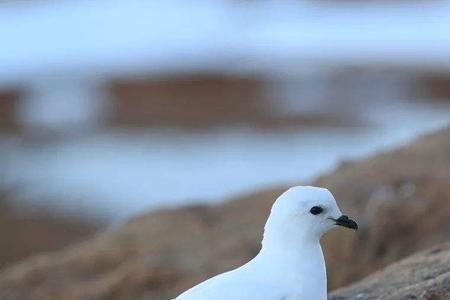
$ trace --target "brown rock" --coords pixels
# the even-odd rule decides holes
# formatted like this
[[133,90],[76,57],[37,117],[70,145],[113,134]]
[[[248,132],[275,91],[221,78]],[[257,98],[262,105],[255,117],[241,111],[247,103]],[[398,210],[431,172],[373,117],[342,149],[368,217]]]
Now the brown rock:
[[0,132],[7,132],[17,130],[19,126],[18,122],[15,116],[17,111],[17,101],[19,97],[19,92],[15,90],[0,90]]
[[[253,257],[259,249],[263,225],[273,201],[287,187],[281,187],[249,195],[215,206],[199,206],[149,213],[100,234],[91,240],[58,253],[36,257],[3,271],[0,275],[0,299],[20,300],[25,299],[112,300],[169,299],[185,289],[208,277],[239,265]],[[335,195],[343,211],[347,212],[359,221],[361,230],[357,233],[338,229],[327,235],[323,242],[327,260],[330,286],[335,287],[343,286],[414,252],[449,239],[450,233],[450,141],[450,128],[426,137],[397,150],[379,154],[358,162],[342,164],[337,170],[316,180],[313,184],[328,187]]]
[[450,243],[439,245],[394,264],[349,287],[333,292],[329,297],[330,300],[450,300]]
[[[197,130],[233,126],[240,126],[264,129],[271,129],[296,128],[308,126],[352,126],[360,123],[353,114],[344,113],[337,108],[329,111],[314,113],[288,115],[277,113],[270,104],[267,92],[271,85],[267,80],[255,75],[235,75],[212,72],[201,73],[187,73],[176,76],[163,76],[159,78],[130,78],[126,80],[115,80],[109,84],[111,99],[109,114],[107,124],[117,127],[153,127],[172,128]],[[275,103],[280,95],[273,95]]]
[[332,190],[340,204],[342,210],[356,217],[361,229],[357,235],[346,232],[331,232],[324,240],[324,246],[328,260],[328,271],[331,288],[343,286],[412,253],[438,243],[448,241],[450,236],[450,190],[447,185],[450,180],[450,129],[422,138],[411,144],[394,151],[386,152],[356,163],[343,165],[330,175],[318,179],[314,184],[326,186]]
[[12,195],[13,193],[0,190],[0,268],[10,265],[30,256],[37,253],[59,250],[75,242],[78,242],[89,237],[97,230],[99,226],[88,220],[62,214],[39,208],[29,211],[10,205],[16,200]]

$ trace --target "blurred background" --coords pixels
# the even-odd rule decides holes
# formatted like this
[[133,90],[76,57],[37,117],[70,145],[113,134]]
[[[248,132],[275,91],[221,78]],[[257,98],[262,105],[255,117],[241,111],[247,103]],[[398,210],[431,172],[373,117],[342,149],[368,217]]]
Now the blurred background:
[[394,1],[226,0],[115,1],[111,0],[42,0],[16,1],[0,2],[0,268],[35,253],[57,249],[84,238],[99,229],[117,225],[133,216],[157,209],[203,203],[219,203],[225,199],[271,186],[307,181],[336,167],[339,162],[356,159],[405,144],[419,135],[444,127],[450,123],[450,1]]

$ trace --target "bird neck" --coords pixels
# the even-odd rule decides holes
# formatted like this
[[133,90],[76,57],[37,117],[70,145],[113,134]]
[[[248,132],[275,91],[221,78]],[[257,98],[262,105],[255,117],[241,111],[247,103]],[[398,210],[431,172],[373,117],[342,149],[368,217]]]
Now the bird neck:
[[[264,273],[276,280],[277,278],[294,287],[298,287],[300,282],[303,289],[307,289],[310,287],[321,287],[326,294],[326,271],[323,253],[319,241],[307,241],[300,244],[296,242],[293,244],[279,244],[267,241],[263,241],[263,246],[256,259],[261,262],[261,267]],[[264,263],[270,261],[270,266]]]
[[262,249],[269,251],[277,251],[275,252],[283,251],[287,252],[291,251],[298,255],[303,251],[317,251],[318,248],[321,253],[320,240],[321,235],[311,230],[306,229],[304,230],[300,230],[296,227],[288,226],[268,226],[271,225],[276,225],[275,223],[269,224],[265,228],[262,243]]
[[317,261],[323,263],[324,259],[322,249],[319,241],[309,241],[301,243],[295,241],[288,242],[284,244],[273,243],[273,241],[269,242],[263,239],[262,247],[259,255],[272,259],[274,261],[281,263],[285,261],[291,263],[304,263],[313,262]]

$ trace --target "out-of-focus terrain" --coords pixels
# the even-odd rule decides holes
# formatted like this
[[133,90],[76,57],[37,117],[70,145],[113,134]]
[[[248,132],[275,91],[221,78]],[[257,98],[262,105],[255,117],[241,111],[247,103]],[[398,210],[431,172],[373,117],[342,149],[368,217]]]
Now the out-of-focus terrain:
[[0,269],[8,266],[20,260],[39,253],[58,250],[72,243],[77,242],[93,234],[99,227],[100,225],[91,220],[81,218],[74,215],[62,214],[58,214],[53,211],[40,209],[28,211],[18,210],[11,205],[11,199],[8,192],[4,191],[0,195]]
[[270,83],[255,75],[238,75],[213,73],[187,74],[157,79],[137,79],[112,82],[111,87],[113,112],[107,122],[117,127],[133,127],[168,128],[186,130],[208,130],[221,127],[240,126],[270,130],[293,128],[300,128],[308,126],[352,125],[355,121],[348,117],[344,109],[333,111],[331,107],[320,112],[298,112],[290,114],[277,113],[277,102],[283,99],[276,99],[281,95],[270,95]]
[[447,300],[450,296],[450,271],[448,267],[450,263],[450,243],[433,246],[427,250],[414,255],[397,263],[393,264],[387,268],[372,275],[347,288],[341,289],[334,292],[329,296],[329,300],[354,300],[358,299],[369,300],[373,299],[382,300],[402,300],[413,299],[428,300],[432,299],[441,300]]
[[[342,1],[200,1],[196,0],[140,1],[3,1],[0,5],[0,225],[0,300],[104,300],[168,299],[204,279],[245,262],[258,252],[264,222],[274,199],[288,186],[307,183],[331,188],[344,212],[356,217],[361,227],[359,233],[337,230],[324,237],[330,290],[341,288],[330,296],[335,300],[364,299],[449,300],[448,244],[450,233],[450,75],[449,18],[450,1]],[[412,142],[417,136],[436,132]]]
[[[124,224],[100,233],[94,238],[56,253],[40,255],[3,270],[0,276],[0,296],[14,299],[168,299],[183,290],[208,277],[241,264],[256,254],[259,249],[263,225],[273,201],[286,187],[281,187],[243,196],[215,206],[202,205],[154,212],[134,218]],[[378,154],[359,161],[342,163],[334,172],[315,179],[312,184],[328,187],[338,200],[341,209],[356,218],[362,228],[357,233],[341,230],[336,230],[327,235],[323,241],[328,267],[329,280],[331,289],[346,285],[415,252],[448,240],[450,233],[450,193],[448,188],[450,161],[450,129],[446,129],[422,138],[396,150]],[[432,257],[433,250],[424,259],[418,258],[427,269],[420,268],[423,274],[445,273],[439,261],[447,259],[446,249],[440,257]],[[413,274],[407,279],[398,279],[398,285],[424,280]],[[389,275],[411,267],[401,264],[386,271]],[[442,281],[436,281],[433,285],[445,288],[449,277],[445,275]],[[393,287],[377,289],[384,298]]]

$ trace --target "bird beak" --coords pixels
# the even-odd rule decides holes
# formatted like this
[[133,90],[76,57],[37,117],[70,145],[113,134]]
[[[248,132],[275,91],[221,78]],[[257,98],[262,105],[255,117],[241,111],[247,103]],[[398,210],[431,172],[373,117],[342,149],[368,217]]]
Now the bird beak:
[[353,220],[349,218],[345,215],[343,215],[337,219],[331,219],[334,221],[336,225],[341,226],[352,229],[357,230],[358,228],[358,227],[357,223]]

